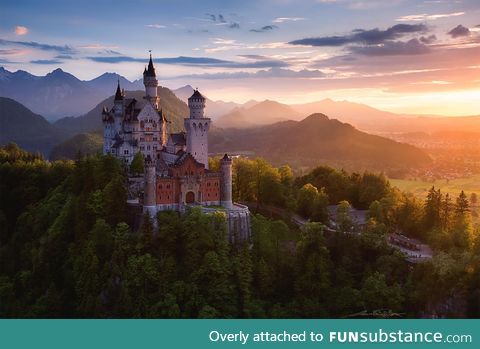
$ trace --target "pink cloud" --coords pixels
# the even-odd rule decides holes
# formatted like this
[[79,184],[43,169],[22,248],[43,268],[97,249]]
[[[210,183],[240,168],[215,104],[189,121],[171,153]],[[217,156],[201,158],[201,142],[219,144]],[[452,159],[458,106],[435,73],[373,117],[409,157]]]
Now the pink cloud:
[[23,26],[16,26],[14,31],[16,35],[22,36],[20,35],[26,35],[29,31],[27,27]]

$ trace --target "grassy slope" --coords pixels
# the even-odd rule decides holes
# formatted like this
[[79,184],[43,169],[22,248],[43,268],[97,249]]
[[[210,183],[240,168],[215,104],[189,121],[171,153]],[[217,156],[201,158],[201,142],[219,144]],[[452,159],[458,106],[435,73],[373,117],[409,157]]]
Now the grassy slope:
[[444,180],[438,180],[434,182],[430,182],[407,180],[390,179],[391,184],[397,187],[403,191],[410,192],[421,197],[425,196],[427,192],[433,185],[437,188],[440,188],[442,192],[449,193],[452,195],[457,196],[463,189],[468,195],[473,192],[480,194],[480,175],[475,175],[468,178],[461,178],[448,181]]

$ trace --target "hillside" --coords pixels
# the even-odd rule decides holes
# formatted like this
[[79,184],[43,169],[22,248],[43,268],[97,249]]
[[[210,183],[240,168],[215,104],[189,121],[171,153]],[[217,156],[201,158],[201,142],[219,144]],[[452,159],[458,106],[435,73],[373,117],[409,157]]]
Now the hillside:
[[430,162],[430,158],[421,150],[410,145],[399,143],[383,137],[371,135],[358,130],[349,124],[345,124],[321,114],[313,114],[301,121],[286,121],[262,127],[249,129],[214,129],[210,139],[210,151],[216,153],[228,152],[235,153],[243,152],[252,153],[256,156],[261,156],[276,164],[288,163],[297,168],[304,167],[311,167],[323,163],[350,169],[359,169],[382,170],[403,168],[413,166],[420,166]]
[[42,116],[34,113],[26,107],[12,99],[8,98],[0,97],[0,146],[10,142],[14,142],[24,149],[35,152],[35,150],[47,155],[53,146],[65,137]]
[[[94,108],[86,114],[79,117],[69,117],[58,120],[54,125],[68,136],[72,136],[81,133],[87,133],[99,130],[103,128],[101,113],[104,106],[110,107],[113,106],[113,96],[111,96],[101,102]],[[167,118],[171,123],[169,127],[171,131],[178,131],[183,129],[183,118],[189,115],[189,111],[187,105],[177,98],[169,88],[159,87],[158,91],[160,98],[160,106],[164,112]],[[126,98],[136,98],[140,103],[144,103],[143,96],[144,98],[145,92],[143,91],[126,91]]]
[[68,159],[76,159],[80,155],[90,155],[102,152],[103,144],[103,135],[100,133],[83,133],[74,136],[56,145],[51,151],[49,159],[53,161],[55,160]]
[[234,128],[248,128],[256,126],[270,124],[281,121],[292,119],[296,119],[300,117],[300,114],[289,106],[284,104],[269,100],[265,100],[247,108],[237,108],[217,120],[215,124],[219,127]]

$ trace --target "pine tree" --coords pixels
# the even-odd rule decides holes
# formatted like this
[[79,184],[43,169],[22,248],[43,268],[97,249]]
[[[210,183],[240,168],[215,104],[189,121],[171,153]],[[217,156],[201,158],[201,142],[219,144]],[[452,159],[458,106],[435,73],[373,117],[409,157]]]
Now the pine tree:
[[250,251],[247,244],[244,244],[238,252],[236,267],[236,274],[239,293],[239,300],[240,306],[241,316],[247,318],[251,317],[251,305],[252,299],[251,295],[252,279],[252,263]]
[[455,210],[457,215],[462,216],[468,212],[469,212],[469,203],[466,195],[463,190],[462,190],[458,197],[456,201],[456,205]]
[[427,195],[425,203],[425,210],[424,225],[427,230],[431,230],[432,228],[437,227],[442,223],[440,218],[441,214],[441,209],[442,195],[440,189],[436,190],[434,186],[432,186]]
[[447,193],[444,198],[442,202],[441,211],[441,227],[446,230],[448,230],[451,226],[451,222],[453,207],[452,199],[451,199],[449,194]]

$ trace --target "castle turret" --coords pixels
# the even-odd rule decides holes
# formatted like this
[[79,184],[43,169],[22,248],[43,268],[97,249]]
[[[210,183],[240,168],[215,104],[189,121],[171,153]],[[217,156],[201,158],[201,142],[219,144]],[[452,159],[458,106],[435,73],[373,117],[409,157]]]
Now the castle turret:
[[113,107],[114,115],[114,122],[115,132],[117,133],[121,133],[122,128],[123,116],[124,98],[120,88],[119,80],[118,79],[117,87],[114,100],[114,109]]
[[151,53],[150,56],[148,68],[145,68],[143,75],[143,80],[146,92],[145,99],[151,102],[154,107],[158,110],[158,104],[159,100],[157,93],[158,85],[158,81],[156,75],[155,69],[153,63]]
[[188,104],[190,111],[190,117],[184,119],[184,124],[187,135],[187,152],[191,154],[198,162],[204,164],[206,169],[208,169],[208,133],[211,120],[204,117],[204,113],[206,98],[200,94],[197,88],[188,100]]
[[112,146],[114,142],[115,132],[114,118],[107,108],[103,106],[102,115],[102,120],[104,128],[104,135],[103,154],[111,154],[112,152]]
[[[143,207],[144,213],[149,212],[150,216],[153,218],[155,217],[157,212],[156,199],[156,171],[155,164],[151,157],[147,156],[145,160],[145,179],[144,190]],[[154,222],[157,220],[153,219]]]
[[232,160],[226,153],[220,162],[221,180],[221,190],[220,195],[221,205],[226,208],[230,209],[233,207],[232,198]]

